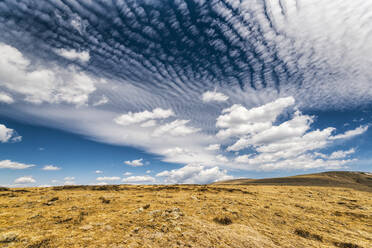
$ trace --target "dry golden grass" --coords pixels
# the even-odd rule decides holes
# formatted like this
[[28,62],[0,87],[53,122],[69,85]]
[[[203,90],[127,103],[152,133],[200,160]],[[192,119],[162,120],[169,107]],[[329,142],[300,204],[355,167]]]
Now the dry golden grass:
[[200,186],[194,185],[172,186],[122,186],[88,186],[45,188],[28,188],[23,191],[19,189],[0,191],[0,247],[166,247],[201,247],[205,248],[218,247],[359,247],[372,248],[372,196],[370,192],[347,188],[316,187],[308,186],[216,185]]

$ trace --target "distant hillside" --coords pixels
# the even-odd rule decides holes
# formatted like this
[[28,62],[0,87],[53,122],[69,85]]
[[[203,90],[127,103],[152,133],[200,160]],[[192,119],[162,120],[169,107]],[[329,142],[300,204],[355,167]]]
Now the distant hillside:
[[280,185],[303,186],[320,186],[341,187],[345,187],[359,189],[363,190],[372,191],[372,173],[360,172],[334,171],[329,172],[325,172],[321,173],[300,175],[288,177],[273,178],[257,179],[237,179],[217,182],[213,184],[238,185]]

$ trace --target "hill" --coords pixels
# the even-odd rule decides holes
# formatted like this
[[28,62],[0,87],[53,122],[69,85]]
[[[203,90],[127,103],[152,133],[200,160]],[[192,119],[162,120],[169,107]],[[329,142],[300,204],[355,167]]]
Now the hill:
[[215,185],[219,185],[223,184],[228,185],[277,185],[300,186],[310,186],[343,187],[358,189],[359,190],[372,191],[372,173],[360,172],[334,171],[329,172],[325,172],[313,174],[309,174],[286,177],[273,178],[257,179],[238,179],[216,182]]
[[22,188],[12,189],[2,188],[0,192],[0,247],[21,247],[32,248],[55,247],[106,247],[111,248],[158,247],[233,248],[268,247],[325,247],[360,248],[372,247],[372,194],[364,190],[357,190],[353,188],[306,186],[282,186],[253,184],[255,185],[152,185],[66,186],[42,188]]

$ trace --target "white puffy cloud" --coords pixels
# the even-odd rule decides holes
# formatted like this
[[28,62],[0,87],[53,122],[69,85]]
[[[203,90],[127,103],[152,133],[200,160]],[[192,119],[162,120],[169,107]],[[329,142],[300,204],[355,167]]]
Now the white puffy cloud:
[[0,162],[0,169],[26,169],[35,166],[34,164],[27,164],[16,162],[9,160],[3,160],[1,161]]
[[355,153],[355,149],[353,148],[352,148],[348,150],[340,150],[332,152],[330,155],[326,155],[321,153],[314,153],[315,155],[325,159],[339,159],[347,157],[350,155]]
[[8,128],[5,126],[6,125],[0,124],[0,141],[1,143],[14,142],[18,142],[22,140],[22,136],[19,136],[14,129]]
[[65,185],[76,185],[75,181],[71,180],[68,180],[63,183]]
[[128,172],[123,173],[124,176],[129,176],[133,174],[134,173]]
[[70,177],[65,177],[64,180],[67,181],[71,181],[75,180],[75,177],[74,177],[68,176]]
[[112,177],[108,177],[104,176],[106,177],[97,177],[96,180],[99,181],[117,181],[121,179],[122,178],[114,176]]
[[43,167],[42,170],[51,171],[52,171],[60,170],[62,168],[52,165],[47,165]]
[[175,120],[175,121],[168,123],[165,124],[156,128],[153,133],[152,135],[156,137],[163,136],[161,135],[181,136],[185,136],[199,131],[200,129],[188,126],[185,124],[189,123],[189,120]]
[[162,177],[165,183],[178,184],[204,184],[222,180],[226,180],[234,178],[232,176],[228,175],[226,170],[222,170],[217,167],[210,167],[210,168],[200,165],[195,165],[189,164],[179,169],[175,169],[170,171],[165,171],[161,172],[156,175],[158,177]]
[[150,176],[147,175],[143,176],[132,176],[125,178],[122,179],[122,182],[127,183],[131,183],[135,184],[142,183],[154,183],[156,181],[155,178],[154,178]]
[[160,119],[164,119],[169,118],[169,117],[174,115],[174,114],[173,110],[169,109],[156,108],[152,110],[154,111],[148,111],[146,110],[142,112],[138,112],[136,113],[130,112],[126,114],[121,115],[115,118],[114,120],[117,124],[125,126],[144,122],[149,120]]
[[12,98],[13,97],[3,92],[0,92],[0,102],[9,104],[14,103],[14,99]]
[[271,128],[272,124],[283,111],[284,109],[294,105],[295,101],[293,97],[287,97],[285,98],[280,98],[273,102],[268,103],[262,106],[249,109],[249,110],[242,105],[236,104],[229,108],[223,110],[221,115],[217,118],[216,127],[222,129],[217,133],[217,137],[222,138],[227,138],[233,136],[258,133],[270,128]]
[[221,93],[214,91],[208,91],[204,93],[203,92],[202,98],[203,102],[214,102],[212,101],[219,102],[224,102],[228,100],[229,98],[229,97]]
[[69,50],[63,49],[57,49],[55,50],[57,54],[67,59],[72,60],[79,60],[84,63],[89,61],[90,60],[90,56],[89,52],[85,51],[79,52],[73,49]]
[[216,159],[219,161],[225,163],[223,162],[228,162],[229,161],[227,157],[220,154],[216,156]]
[[25,184],[34,183],[37,181],[31,176],[22,176],[24,177],[20,177],[14,180],[14,183],[17,184]]
[[15,48],[6,44],[0,43],[0,87],[6,88],[8,91],[25,96],[23,101],[39,104],[44,102],[51,103],[68,103],[78,105],[84,105],[88,100],[90,94],[96,90],[95,84],[95,80],[83,72],[79,72],[75,67],[71,66],[67,68],[60,68],[56,66],[49,68],[35,68],[29,60],[23,56],[21,52]]
[[[311,130],[311,125],[314,121],[312,116],[304,115],[298,110],[286,121],[275,125],[276,118],[282,113],[278,110],[284,111],[285,106],[290,106],[286,102],[292,105],[290,98],[285,98],[285,100],[279,99],[273,102],[257,108],[253,108],[248,111],[241,109],[240,114],[236,119],[241,120],[245,119],[254,114],[260,113],[258,120],[250,119],[250,125],[254,126],[258,123],[266,122],[266,128],[260,129],[247,129],[243,132],[231,132],[236,140],[232,145],[228,146],[227,151],[239,151],[247,148],[253,150],[252,152],[235,157],[234,162],[239,168],[254,169],[281,169],[285,168],[294,169],[303,169],[324,167],[329,169],[338,168],[353,161],[352,159],[342,159],[355,152],[352,150],[335,152],[328,156],[322,154],[317,151],[331,145],[333,140],[350,138],[367,130],[366,126],[352,130],[340,135],[332,135],[336,128],[329,127],[322,130]],[[223,115],[224,118],[231,127],[231,117],[227,118]],[[265,119],[264,114],[267,110],[269,117]],[[280,109],[273,106],[280,102]],[[270,111],[276,108],[275,115]],[[220,125],[226,128],[226,125]]]
[[98,174],[102,174],[104,172],[100,170],[96,170],[95,173]]
[[367,131],[368,130],[368,126],[366,125],[364,126],[360,126],[353,130],[349,130],[344,133],[345,134],[339,134],[331,137],[329,138],[333,140],[342,139],[346,139],[351,138],[355,136],[360,135]]
[[135,167],[139,167],[144,165],[142,161],[144,160],[141,158],[140,159],[129,161],[125,161],[124,163],[131,166]]
[[220,146],[222,145],[219,144],[212,144],[207,147],[205,149],[209,151],[213,151],[220,150]]
[[147,121],[141,124],[140,127],[146,128],[149,127],[153,127],[157,125],[157,122],[154,120],[151,120]]

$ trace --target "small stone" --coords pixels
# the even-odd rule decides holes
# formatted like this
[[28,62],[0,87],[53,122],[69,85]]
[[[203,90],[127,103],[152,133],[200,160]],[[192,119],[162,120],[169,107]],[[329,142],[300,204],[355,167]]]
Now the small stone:
[[111,231],[113,228],[109,225],[105,225],[104,228],[105,231]]
[[86,230],[90,230],[94,227],[91,225],[85,225],[79,228],[81,230],[88,231]]
[[16,241],[18,237],[18,234],[14,232],[6,232],[8,233],[4,233],[0,235],[0,243],[8,243]]
[[143,206],[143,209],[148,209],[150,206],[150,204],[145,204],[147,205]]
[[133,231],[134,233],[138,233],[140,229],[140,227],[136,227]]

